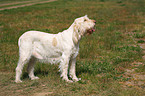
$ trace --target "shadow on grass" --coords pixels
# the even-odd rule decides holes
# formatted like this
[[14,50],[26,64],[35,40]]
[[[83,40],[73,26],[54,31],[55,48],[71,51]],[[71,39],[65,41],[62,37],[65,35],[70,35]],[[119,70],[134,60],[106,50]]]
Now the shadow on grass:
[[[45,64],[38,63],[35,65],[34,72],[35,76],[40,76],[44,77],[50,75],[58,75],[59,74],[58,67],[57,65]],[[22,75],[22,79],[30,78],[29,77],[28,72],[24,71]]]
[[[41,76],[39,75],[43,76],[47,76],[49,73],[49,71],[41,71],[37,70],[34,72],[35,76]],[[28,79],[29,77],[28,72],[23,72],[22,77],[22,79]]]

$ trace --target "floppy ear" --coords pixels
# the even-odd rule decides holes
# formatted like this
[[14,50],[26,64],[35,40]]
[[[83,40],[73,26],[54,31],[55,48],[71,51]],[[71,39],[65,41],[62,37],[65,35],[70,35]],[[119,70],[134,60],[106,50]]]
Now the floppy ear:
[[75,23],[73,27],[74,30],[73,31],[78,33],[78,28],[76,22]]
[[76,23],[75,23],[73,27],[74,31],[73,29],[73,37],[72,38],[74,43],[77,44],[80,38],[79,33],[79,29]]

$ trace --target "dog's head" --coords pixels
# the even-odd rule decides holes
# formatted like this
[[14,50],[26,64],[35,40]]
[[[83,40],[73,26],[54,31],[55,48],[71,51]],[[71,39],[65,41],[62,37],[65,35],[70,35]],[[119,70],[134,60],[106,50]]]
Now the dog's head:
[[74,23],[75,23],[74,27],[75,31],[76,31],[82,36],[84,36],[86,34],[91,34],[95,31],[94,27],[96,23],[96,21],[94,20],[89,19],[87,15],[86,14],[85,16],[75,19]]

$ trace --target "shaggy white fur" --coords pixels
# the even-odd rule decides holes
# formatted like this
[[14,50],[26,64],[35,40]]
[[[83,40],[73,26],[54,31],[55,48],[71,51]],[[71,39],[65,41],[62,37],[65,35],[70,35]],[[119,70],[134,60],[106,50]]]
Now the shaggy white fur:
[[[52,34],[36,31],[30,31],[26,32],[20,37],[18,41],[19,49],[19,59],[18,64],[16,68],[16,77],[15,82],[22,82],[20,78],[22,73],[22,70],[25,64],[28,63],[28,73],[31,80],[38,79],[40,79],[38,77],[34,76],[34,67],[36,59],[37,59],[42,62],[54,63],[58,63],[60,64],[59,66],[61,74],[61,76],[65,81],[70,82],[82,80],[79,78],[77,78],[75,71],[76,56],[78,55],[79,49],[79,42],[82,36],[84,36],[86,33],[91,34],[94,30],[95,32],[94,28],[96,21],[94,20],[89,19],[86,14],[86,16],[81,17],[76,19],[72,25],[66,30],[57,34]],[[68,70],[69,64],[70,62],[70,67],[69,74],[72,79],[73,80],[69,80],[67,74],[68,74]]]

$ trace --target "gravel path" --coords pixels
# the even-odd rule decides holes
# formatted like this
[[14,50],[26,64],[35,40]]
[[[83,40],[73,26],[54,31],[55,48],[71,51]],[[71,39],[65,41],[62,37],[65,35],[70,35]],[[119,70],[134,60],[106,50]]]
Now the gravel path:
[[[32,1],[28,1],[18,2],[5,4],[1,4],[0,7],[5,6],[17,4],[28,3],[30,4],[28,4],[19,5],[8,7],[0,8],[0,12],[1,10],[10,9],[22,7],[29,6],[37,4],[46,3],[56,1],[58,0],[48,0],[46,1],[39,1],[41,2],[35,1],[37,2]],[[33,3],[30,3],[31,2]]]

